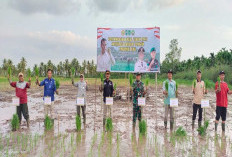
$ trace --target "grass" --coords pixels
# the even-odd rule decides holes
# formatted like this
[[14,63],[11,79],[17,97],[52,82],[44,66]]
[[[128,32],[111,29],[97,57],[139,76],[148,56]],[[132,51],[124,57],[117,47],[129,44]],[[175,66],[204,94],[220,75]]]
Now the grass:
[[133,84],[133,74],[130,73],[129,76],[129,81],[131,88]]
[[193,82],[193,86],[195,89],[196,85],[196,80],[194,78]]
[[14,114],[12,119],[11,122],[12,131],[15,131],[19,129],[19,119],[17,114]]
[[112,118],[107,118],[106,120],[106,124],[105,128],[106,126],[106,131],[107,131],[111,132],[113,129]]
[[78,115],[76,115],[76,130],[79,131],[81,130],[81,117]]
[[206,135],[206,131],[208,127],[209,123],[209,121],[205,121],[203,126],[199,127],[197,130],[199,134],[199,135],[204,136]]
[[44,122],[45,127],[45,131],[46,129],[47,131],[52,129],[53,125],[52,119],[47,115],[46,116]]
[[147,126],[146,121],[142,119],[139,123],[139,133],[142,135],[146,135],[147,130]]

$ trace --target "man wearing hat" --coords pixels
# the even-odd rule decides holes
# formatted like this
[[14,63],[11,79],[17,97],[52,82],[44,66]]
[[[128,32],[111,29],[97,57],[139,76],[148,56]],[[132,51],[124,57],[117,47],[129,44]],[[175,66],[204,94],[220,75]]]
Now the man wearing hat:
[[144,84],[141,80],[141,73],[137,73],[136,76],[136,80],[133,84],[132,86],[133,90],[133,121],[132,119],[133,123],[133,130],[135,129],[136,123],[137,117],[140,122],[141,120],[141,106],[138,106],[138,97],[144,97],[146,93],[144,89]]
[[150,53],[151,57],[150,61],[148,65],[149,67],[148,66],[148,71],[159,71],[160,66],[159,63],[159,62],[156,58],[156,50],[154,46],[152,49],[151,47]]
[[[170,127],[171,131],[173,129],[174,121],[174,117],[173,113],[174,109],[171,107],[170,106],[170,98],[176,98],[177,92],[176,86],[176,82],[172,79],[173,73],[173,71],[171,70],[169,70],[167,75],[168,79],[163,82],[163,94],[165,95],[164,104],[165,108],[164,125],[166,130],[167,126],[167,122],[168,116],[168,112],[170,112]],[[168,85],[168,90],[167,92],[165,85],[167,81]]]
[[103,99],[104,103],[103,108],[103,126],[104,128],[107,114],[108,113],[110,112],[110,117],[111,115],[111,106],[109,105],[104,104],[106,103],[106,97],[113,97],[114,92],[113,83],[110,79],[110,71],[108,70],[107,69],[105,73],[105,77],[106,79],[104,81],[103,86],[100,87],[100,92],[103,92]]
[[222,118],[222,131],[225,132],[225,124],[227,111],[228,101],[227,95],[230,94],[232,94],[232,91],[230,91],[226,82],[224,81],[225,77],[225,72],[221,70],[219,74],[220,82],[216,82],[215,86],[216,100],[216,108],[215,127],[215,131],[217,131],[217,127],[219,122],[219,119]]
[[16,110],[17,112],[17,116],[18,114],[20,124],[21,126],[22,114],[25,119],[27,123],[27,127],[29,127],[29,115],[27,101],[27,88],[30,88],[31,83],[31,79],[30,77],[28,83],[24,81],[24,77],[23,73],[20,72],[18,75],[18,77],[19,81],[15,82],[12,82],[11,78],[9,77],[11,76],[8,76],[8,80],[11,86],[15,88],[16,90],[15,89],[16,93],[16,96],[19,98],[20,102],[19,106],[17,106]]
[[[83,117],[84,121],[83,119],[84,126],[86,123],[86,111],[85,113],[86,109],[86,91],[88,90],[87,81],[84,80],[84,76],[82,73],[80,76],[80,81],[79,81],[75,83],[74,84],[74,80],[72,77],[72,83],[76,88],[77,86],[78,91],[77,93],[77,97],[83,97],[84,99],[84,106],[81,106],[82,110]],[[80,106],[77,106],[77,113],[80,117]]]
[[138,59],[136,63],[135,64],[134,68],[134,72],[146,72],[148,68],[147,64],[144,60],[145,53],[144,55],[145,51],[146,50],[142,47],[141,46],[138,50]]
[[198,119],[198,127],[202,126],[201,125],[202,119],[202,114],[201,101],[204,97],[204,94],[207,94],[207,90],[205,88],[205,84],[203,80],[201,80],[201,72],[199,69],[197,72],[197,78],[198,79],[194,80],[193,84],[192,89],[194,95],[193,102],[193,109],[192,124],[192,128],[194,128],[195,122],[197,111],[198,111],[199,118]]

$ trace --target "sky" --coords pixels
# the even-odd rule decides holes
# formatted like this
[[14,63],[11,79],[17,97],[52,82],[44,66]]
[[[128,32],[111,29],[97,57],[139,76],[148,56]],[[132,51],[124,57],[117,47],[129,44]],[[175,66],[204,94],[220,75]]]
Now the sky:
[[43,0],[0,0],[0,65],[4,58],[11,59],[16,65],[22,57],[26,58],[28,66],[30,67],[41,62],[46,62],[50,59],[53,63],[58,64],[59,61],[76,58],[80,61],[87,60],[92,60],[96,61],[97,55],[97,27],[126,28],[137,28],[152,27],[156,26],[160,27],[160,43],[161,61],[165,59],[165,54],[169,52],[169,44],[172,39],[178,39],[182,52],[181,60],[191,59],[195,56],[199,56],[203,55],[208,56],[212,52],[216,52],[223,48],[232,49],[232,0],[136,0]]

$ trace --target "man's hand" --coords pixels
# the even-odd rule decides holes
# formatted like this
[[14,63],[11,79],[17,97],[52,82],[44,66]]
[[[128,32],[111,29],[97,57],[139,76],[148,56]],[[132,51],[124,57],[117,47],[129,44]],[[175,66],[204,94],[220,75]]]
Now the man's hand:
[[107,51],[110,56],[111,53],[111,49],[109,48],[108,47]]
[[209,93],[208,92],[208,90],[205,90],[205,94]]
[[31,82],[31,77],[29,77],[29,81],[27,82]]
[[195,94],[195,87],[193,90],[193,94]]
[[218,88],[217,87],[216,93],[219,93],[221,90]]
[[163,92],[164,95],[168,95],[168,93],[166,90],[164,91]]
[[56,91],[55,91],[58,96],[59,94],[58,90],[57,89]]
[[85,80],[87,86],[88,82],[86,79],[86,82]]

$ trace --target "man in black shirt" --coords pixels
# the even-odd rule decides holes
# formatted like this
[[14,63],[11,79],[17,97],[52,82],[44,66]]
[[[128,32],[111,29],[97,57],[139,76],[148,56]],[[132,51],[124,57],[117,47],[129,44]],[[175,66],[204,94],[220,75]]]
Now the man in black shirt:
[[111,117],[111,107],[110,105],[106,105],[106,97],[113,97],[114,92],[113,83],[109,78],[110,78],[110,71],[108,70],[106,70],[105,75],[106,79],[105,79],[103,84],[100,89],[101,93],[103,90],[103,103],[104,101],[103,110],[103,126],[105,126],[105,122],[107,114],[109,114],[110,111],[110,113],[109,117]]

